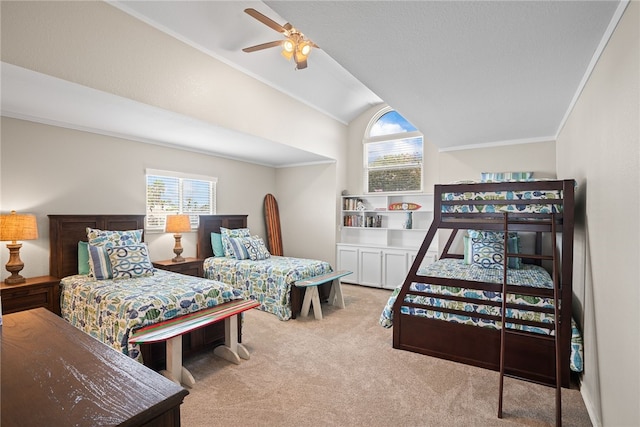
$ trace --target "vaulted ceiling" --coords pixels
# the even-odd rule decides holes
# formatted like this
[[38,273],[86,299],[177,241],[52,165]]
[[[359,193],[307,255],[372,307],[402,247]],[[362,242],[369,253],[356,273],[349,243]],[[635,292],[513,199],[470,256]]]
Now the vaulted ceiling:
[[[371,106],[385,102],[396,109],[422,131],[427,139],[443,150],[478,145],[550,140],[555,138],[624,8],[626,2],[610,1],[277,1],[258,2],[236,1],[112,1],[112,5],[347,125]],[[246,7],[254,8],[280,24],[290,22],[321,47],[310,52],[307,69],[297,70],[281,56],[279,47],[252,53],[242,52],[242,48],[283,38],[280,34],[243,12]],[[141,140],[159,138],[151,131],[168,120],[158,120],[158,111],[120,99],[117,107],[92,93],[81,94],[83,88],[75,87],[77,97],[114,110],[140,113],[137,129],[118,129],[114,115],[112,134],[119,135],[136,132],[135,138]],[[2,110],[6,116],[29,116],[29,99],[3,89],[21,79],[19,70],[3,65]],[[227,132],[190,119],[172,117],[172,129],[192,133]],[[250,158],[245,160],[279,166],[278,160],[267,157],[276,150],[271,146],[265,151],[245,149],[243,154],[219,152],[225,157],[264,156],[263,160]],[[93,126],[77,111],[67,111],[65,116],[49,117],[49,123],[75,122],[78,128]],[[322,160],[321,156],[315,156],[293,149],[286,154],[293,159],[290,163]],[[30,76],[53,93],[67,82],[48,82],[47,76]],[[40,115],[64,113],[52,108]],[[251,138],[240,134],[250,148]]]

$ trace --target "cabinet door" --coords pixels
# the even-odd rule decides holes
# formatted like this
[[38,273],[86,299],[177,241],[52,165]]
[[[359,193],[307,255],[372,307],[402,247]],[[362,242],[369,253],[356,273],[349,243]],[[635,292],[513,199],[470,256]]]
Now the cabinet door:
[[361,248],[359,252],[359,284],[370,286],[380,287],[382,283],[382,250],[370,248]]
[[404,282],[410,265],[408,262],[408,251],[399,251],[385,250],[383,253],[383,280],[382,287],[389,289],[393,289]]
[[347,270],[352,272],[352,274],[348,275],[341,279],[341,281],[351,283],[359,283],[358,253],[358,248],[347,246],[339,246],[337,248],[337,270]]

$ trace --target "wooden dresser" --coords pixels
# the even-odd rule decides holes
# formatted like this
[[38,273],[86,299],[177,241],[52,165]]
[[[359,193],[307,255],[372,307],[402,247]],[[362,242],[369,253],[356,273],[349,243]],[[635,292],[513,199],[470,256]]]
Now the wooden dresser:
[[38,308],[2,316],[1,337],[2,358],[1,395],[1,415],[0,424],[4,427],[33,425],[88,426],[106,425],[167,427],[180,425],[180,406],[188,391],[154,371],[109,347],[79,330],[51,312],[43,308]]

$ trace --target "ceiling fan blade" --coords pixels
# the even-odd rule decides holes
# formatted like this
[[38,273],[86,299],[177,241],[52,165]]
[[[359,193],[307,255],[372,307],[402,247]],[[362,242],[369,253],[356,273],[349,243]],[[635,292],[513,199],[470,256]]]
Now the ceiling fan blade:
[[271,41],[273,42],[269,42],[249,47],[242,49],[243,51],[248,53],[257,51],[268,48],[280,46],[282,43],[282,41]]
[[248,8],[243,10],[252,17],[280,33],[286,34],[288,32],[286,28],[277,23],[263,14],[252,8]]

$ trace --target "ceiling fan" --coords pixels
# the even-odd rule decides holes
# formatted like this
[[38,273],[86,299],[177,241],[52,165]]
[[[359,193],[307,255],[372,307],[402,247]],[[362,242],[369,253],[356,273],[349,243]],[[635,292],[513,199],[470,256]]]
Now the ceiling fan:
[[285,36],[285,40],[269,42],[241,49],[248,53],[278,46],[282,47],[282,55],[289,60],[293,58],[296,64],[296,70],[307,68],[307,59],[312,48],[320,48],[310,40],[306,39],[304,35],[289,23],[284,24],[283,26],[277,23],[263,14],[252,8],[248,8],[243,11],[264,24]]

